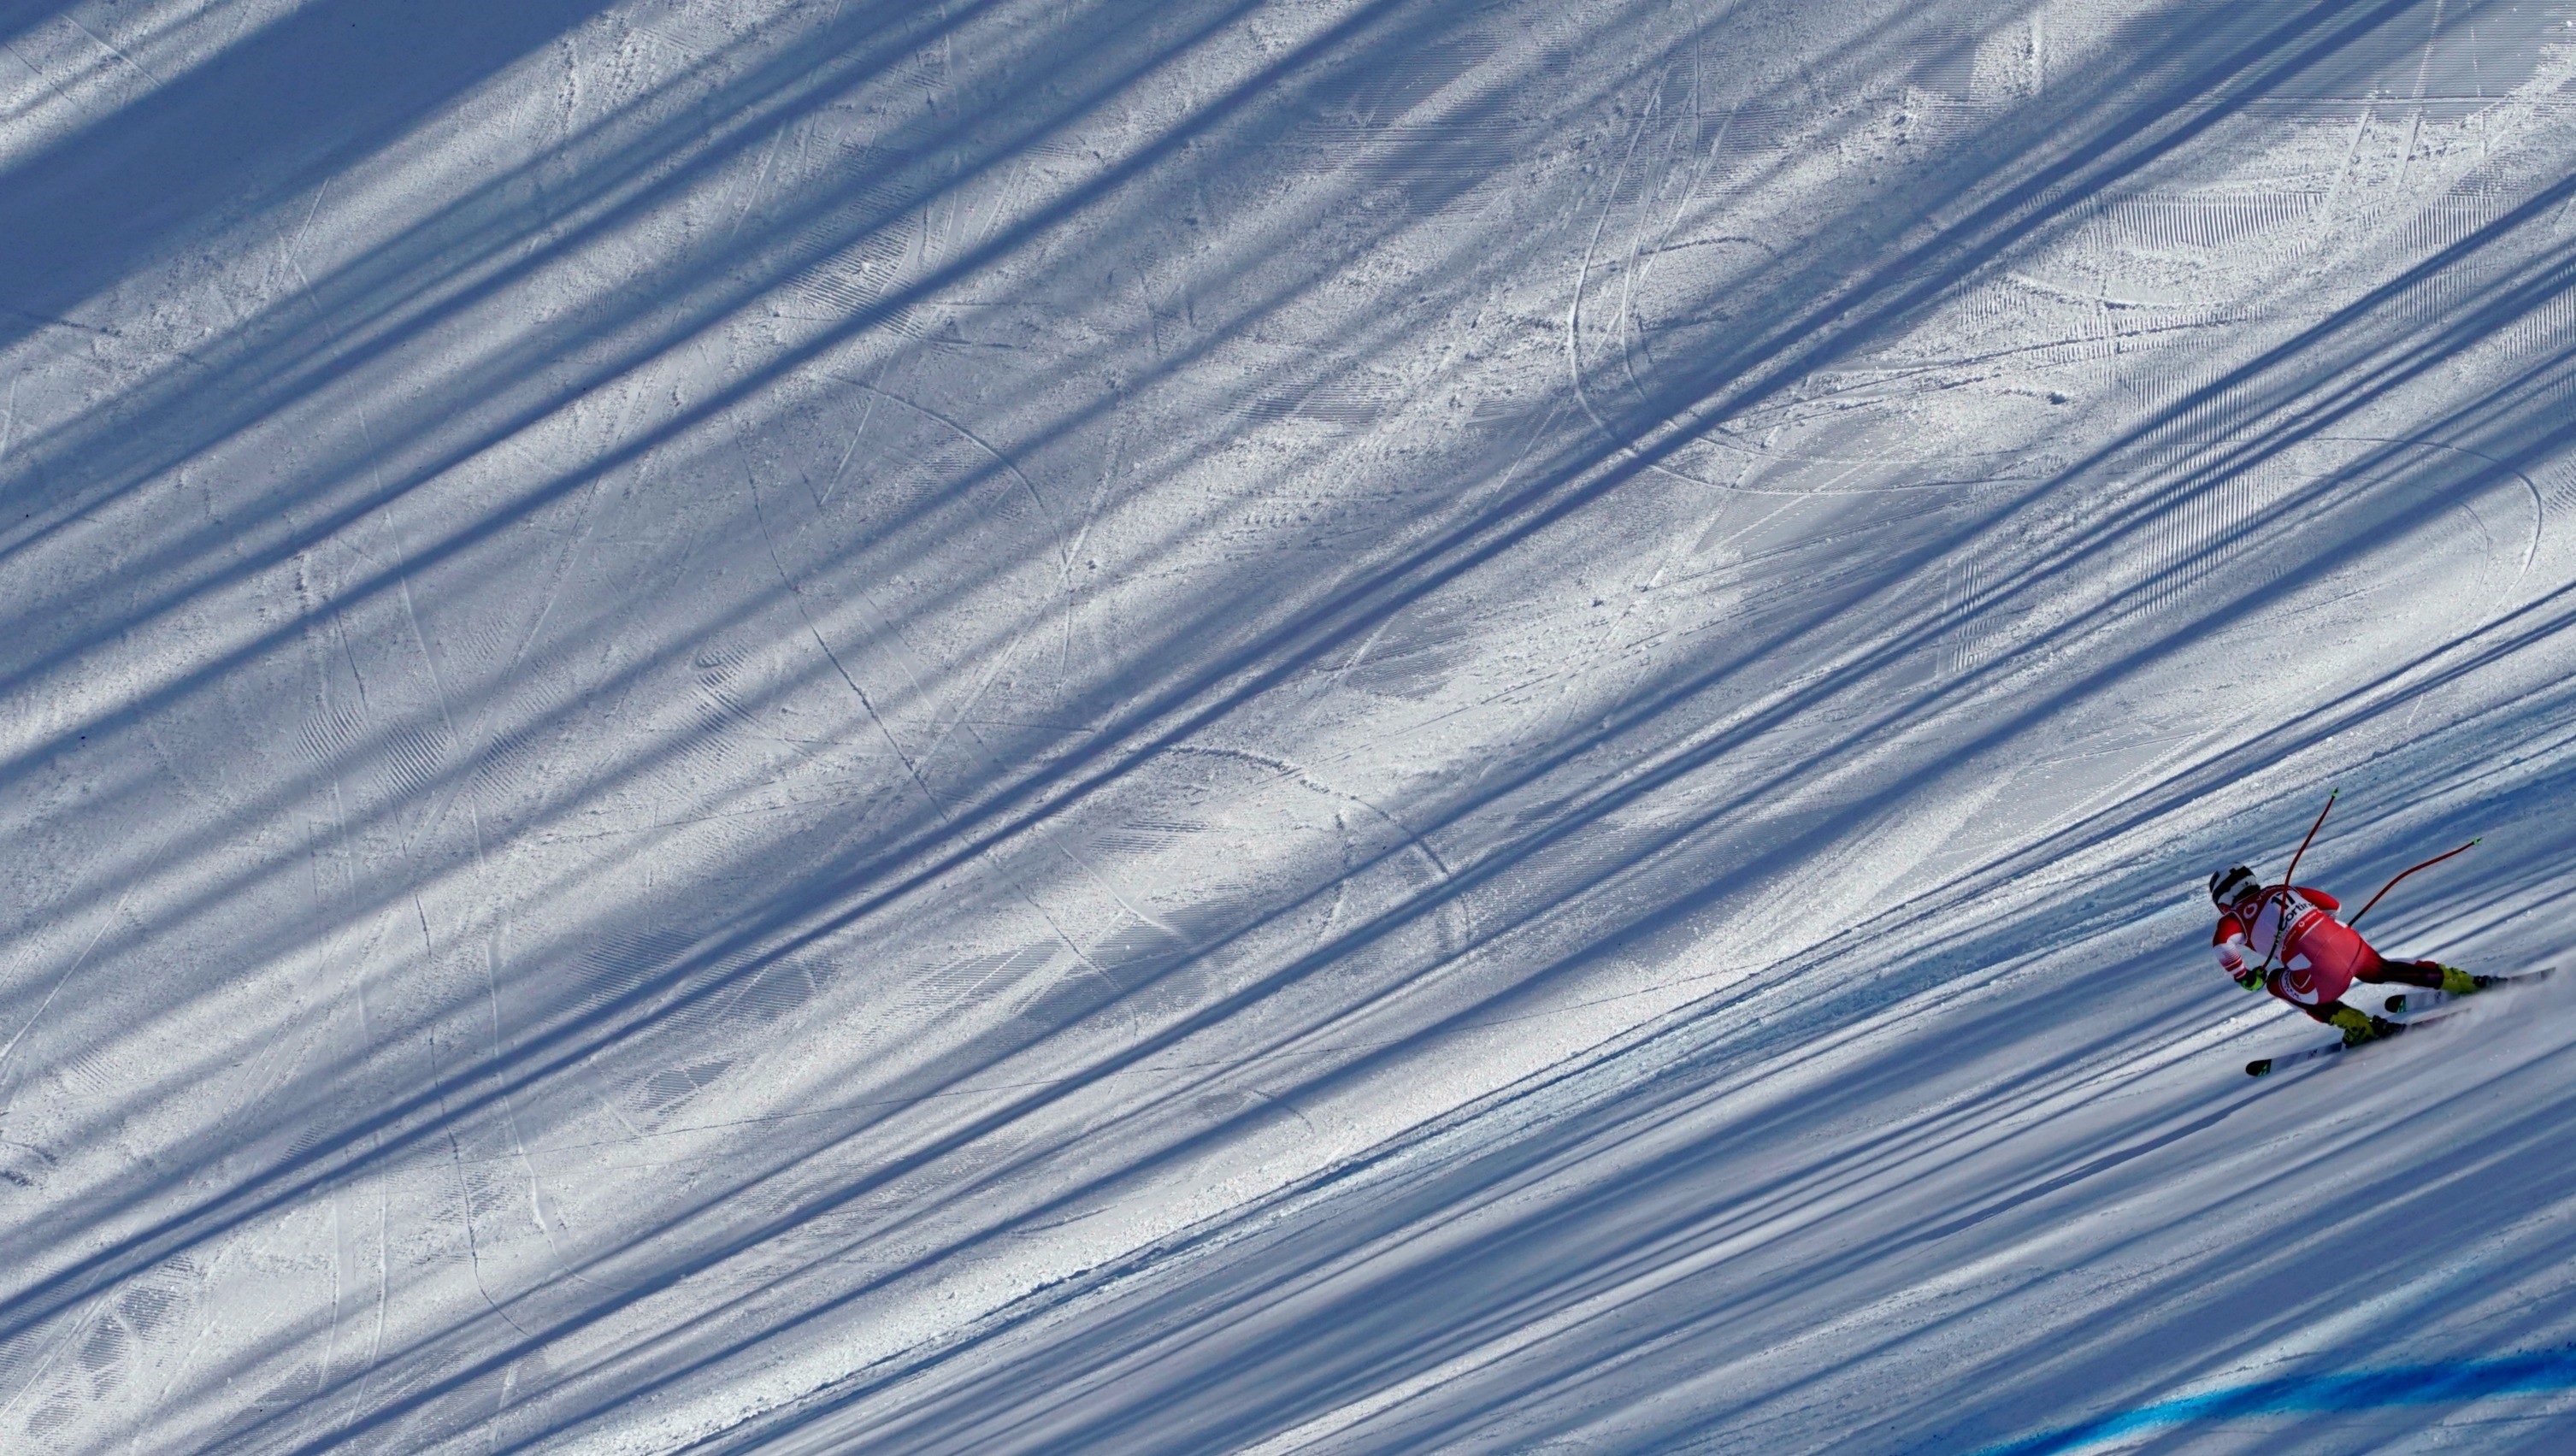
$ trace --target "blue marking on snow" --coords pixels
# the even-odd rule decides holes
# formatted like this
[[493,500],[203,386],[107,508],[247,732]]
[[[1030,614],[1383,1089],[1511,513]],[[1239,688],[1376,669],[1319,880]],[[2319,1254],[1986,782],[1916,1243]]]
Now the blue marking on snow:
[[2412,1366],[2352,1374],[2269,1380],[2153,1404],[1983,1451],[1977,1456],[2055,1456],[2118,1439],[2196,1422],[2262,1415],[2333,1413],[2378,1408],[2439,1404],[2576,1388],[2576,1350],[2562,1350],[2467,1363]]

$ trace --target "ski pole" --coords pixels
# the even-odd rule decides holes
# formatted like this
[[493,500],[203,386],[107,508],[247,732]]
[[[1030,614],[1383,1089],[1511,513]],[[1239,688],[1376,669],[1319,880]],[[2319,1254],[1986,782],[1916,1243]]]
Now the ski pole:
[[[2330,791],[2329,798],[2296,852],[2276,893],[2286,891],[2293,882],[2296,866],[2329,812],[2339,793],[2339,788]],[[2279,949],[2288,928],[2288,918],[2284,912],[2279,919],[2273,944],[2267,948],[2266,956],[2258,970],[2258,974],[2268,970],[2272,957]]]
[[2357,912],[2346,924],[2354,925],[2397,883],[2412,874],[2448,859],[2481,842],[2481,837],[2448,852],[2411,867],[2394,877]]

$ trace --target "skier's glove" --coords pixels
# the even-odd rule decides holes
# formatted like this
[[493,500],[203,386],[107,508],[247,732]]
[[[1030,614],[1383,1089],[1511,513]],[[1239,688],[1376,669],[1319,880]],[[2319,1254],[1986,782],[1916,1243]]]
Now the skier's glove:
[[2246,991],[2263,991],[2266,986],[2266,977],[2256,969],[2249,967],[2235,973],[2233,979]]

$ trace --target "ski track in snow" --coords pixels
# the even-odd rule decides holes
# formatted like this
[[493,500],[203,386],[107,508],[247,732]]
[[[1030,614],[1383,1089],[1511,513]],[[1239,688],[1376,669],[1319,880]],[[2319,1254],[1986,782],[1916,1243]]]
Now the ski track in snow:
[[2480,848],[2393,893],[2367,930],[2390,953],[2513,969],[2567,953],[2576,785],[2576,2],[2556,0],[1524,3],[556,0],[456,7],[82,0],[0,18],[0,783],[0,1448],[12,1452],[1589,1452],[2556,1451],[2576,1441],[2576,981],[2476,1002],[2438,1033],[2248,1081],[2240,1067],[2329,1034],[2215,974],[2199,886],[2216,865],[2283,865],[2330,787],[2343,796],[2299,874],[2348,896],[2473,835]]

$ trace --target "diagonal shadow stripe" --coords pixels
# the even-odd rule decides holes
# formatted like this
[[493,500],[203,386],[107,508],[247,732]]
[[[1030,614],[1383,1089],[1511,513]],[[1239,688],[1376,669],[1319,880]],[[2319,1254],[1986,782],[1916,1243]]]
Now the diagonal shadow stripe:
[[2328,1413],[2462,1403],[2484,1399],[2576,1389],[2576,1348],[2471,1362],[2419,1365],[2327,1376],[2268,1380],[2151,1404],[2011,1443],[1981,1449],[1975,1456],[2053,1456],[2151,1432],[2245,1417]]

